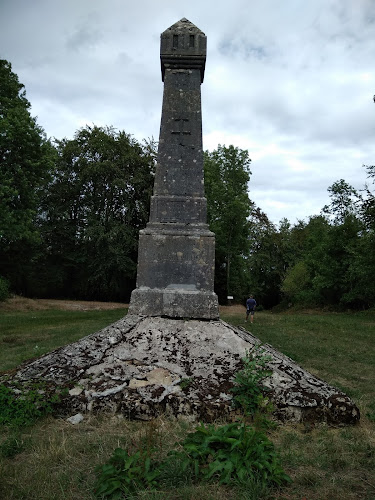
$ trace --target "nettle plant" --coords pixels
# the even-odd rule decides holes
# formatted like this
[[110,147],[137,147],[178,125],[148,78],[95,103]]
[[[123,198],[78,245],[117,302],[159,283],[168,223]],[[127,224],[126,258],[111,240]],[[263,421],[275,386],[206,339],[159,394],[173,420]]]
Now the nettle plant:
[[251,351],[246,351],[246,356],[242,358],[243,368],[237,372],[234,378],[234,387],[230,390],[233,394],[233,403],[235,407],[243,409],[246,416],[253,416],[258,412],[266,413],[271,411],[271,404],[264,394],[268,389],[263,385],[263,381],[272,374],[272,370],[267,368],[267,364],[272,358],[268,355],[266,355],[264,350],[260,344]]
[[153,459],[146,450],[139,450],[131,455],[125,450],[117,448],[107,463],[95,469],[98,475],[95,487],[96,497],[103,499],[118,500],[132,495],[141,490],[148,489],[160,489],[173,484],[174,487],[180,483],[205,482],[216,482],[230,486],[241,486],[256,484],[267,487],[280,486],[291,481],[290,477],[283,471],[278,454],[273,444],[265,434],[243,423],[233,423],[222,426],[208,425],[200,425],[181,442],[175,444],[176,449],[172,450],[164,460]]
[[189,434],[180,445],[183,451],[172,451],[169,455],[180,461],[183,469],[191,469],[195,478],[207,481],[215,480],[222,484],[243,484],[249,481],[256,481],[268,486],[275,485],[279,486],[291,480],[281,467],[279,458],[273,444],[265,434],[243,423],[233,423],[216,427],[214,425],[202,425],[196,428],[195,432]]

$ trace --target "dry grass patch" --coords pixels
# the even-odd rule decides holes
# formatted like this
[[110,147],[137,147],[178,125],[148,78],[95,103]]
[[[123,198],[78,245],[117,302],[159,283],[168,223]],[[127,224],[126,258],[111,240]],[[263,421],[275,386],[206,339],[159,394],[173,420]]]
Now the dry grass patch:
[[[109,415],[90,416],[78,425],[74,426],[63,420],[48,418],[24,433],[23,438],[26,443],[24,451],[13,458],[0,458],[0,498],[10,500],[22,499],[33,500],[94,500],[93,488],[95,480],[95,468],[108,460],[115,448],[120,447],[133,452],[138,449],[155,450],[159,458],[164,456],[173,448],[174,444],[185,436],[186,432],[193,429],[193,423],[160,417],[150,422],[133,422],[117,416]],[[215,498],[220,499],[229,498],[226,488],[214,485],[209,493],[204,491],[204,487],[197,485],[184,488],[180,491],[142,492],[138,498]],[[2,432],[1,442],[8,438],[12,431]]]
[[0,302],[0,311],[8,312],[19,311],[33,311],[56,310],[90,311],[95,310],[108,310],[128,308],[128,304],[123,303],[111,302],[85,301],[66,300],[44,299],[31,299],[18,296],[15,296],[4,302]]

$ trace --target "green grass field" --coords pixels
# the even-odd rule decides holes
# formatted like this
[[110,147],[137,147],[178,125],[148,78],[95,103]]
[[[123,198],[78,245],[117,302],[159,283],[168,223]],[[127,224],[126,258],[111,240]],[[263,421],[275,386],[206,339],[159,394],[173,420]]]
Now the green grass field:
[[[233,489],[215,484],[205,485],[180,484],[174,489],[173,482],[161,492],[140,492],[136,498],[153,499],[212,499],[343,500],[348,499],[375,500],[375,312],[347,313],[293,312],[274,314],[267,312],[256,313],[254,325],[245,324],[242,307],[223,308],[222,319],[235,325],[245,326],[265,343],[269,343],[294,359],[309,371],[346,391],[361,409],[361,423],[354,427],[333,428],[324,426],[284,425],[272,430],[269,436],[281,455],[284,469],[293,478],[293,483],[281,490],[256,491]],[[161,417],[152,422],[131,422],[117,416],[100,415],[87,417],[80,425],[73,426],[65,421],[48,417],[31,427],[16,432],[6,428],[0,429],[0,498],[7,500],[20,499],[33,500],[93,500],[94,467],[104,463],[118,446],[132,450],[152,441],[159,455],[166,454],[177,441],[194,428],[194,424]],[[14,368],[23,360],[31,358],[92,333],[124,316],[125,309],[102,311],[60,311],[56,310],[4,311],[0,310],[0,371]]]
[[71,311],[55,310],[0,312],[0,340],[1,344],[0,359],[0,371],[8,370],[15,367],[24,361],[33,357],[38,357],[56,348],[73,342],[110,324],[127,314],[127,309],[117,309],[115,310],[83,311]]

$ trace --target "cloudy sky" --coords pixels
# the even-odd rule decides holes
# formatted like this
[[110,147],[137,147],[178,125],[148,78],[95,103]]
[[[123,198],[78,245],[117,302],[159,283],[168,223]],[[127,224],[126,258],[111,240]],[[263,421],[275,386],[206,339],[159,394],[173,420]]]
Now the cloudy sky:
[[220,144],[247,149],[252,160],[252,174],[249,186],[251,199],[276,223],[286,216],[292,223],[318,213],[329,200],[327,189],[333,182],[342,178],[360,190],[366,181],[366,173],[362,165],[375,163],[375,105],[372,100],[375,88],[375,0],[205,0],[174,1],[168,0],[0,0],[0,57],[9,61],[25,87],[34,115],[49,137],[72,138],[76,130],[87,124],[111,125],[140,139],[153,137],[158,140],[163,86],[160,74],[159,47],[160,33],[185,16],[208,36],[208,50],[205,78],[202,90],[204,149],[213,150]]

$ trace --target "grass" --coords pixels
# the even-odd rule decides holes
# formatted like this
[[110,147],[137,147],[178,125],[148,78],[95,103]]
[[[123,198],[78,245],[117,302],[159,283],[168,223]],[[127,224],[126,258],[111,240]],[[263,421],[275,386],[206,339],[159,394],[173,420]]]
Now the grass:
[[375,381],[375,311],[368,311],[352,313],[327,313],[315,311],[295,312],[276,314],[265,312],[256,313],[253,325],[243,324],[243,317],[237,313],[232,315],[229,307],[223,319],[235,325],[245,326],[264,343],[270,343],[274,347],[290,357],[310,372],[342,390],[355,399],[363,413],[372,411],[370,407],[375,401],[374,393]]
[[0,312],[0,372],[14,368],[27,359],[40,356],[58,347],[71,343],[112,323],[125,316],[127,309],[83,311],[45,310]]
[[[313,311],[273,314],[269,312],[256,313],[253,326],[244,322],[243,308],[223,308],[222,319],[232,324],[245,326],[264,342],[268,342],[300,363],[303,367],[349,393],[361,410],[361,423],[354,427],[332,428],[323,426],[283,425],[271,431],[270,437],[281,454],[283,468],[293,478],[293,483],[280,491],[258,490],[255,485],[236,490],[216,485],[194,485],[180,481],[178,487],[174,486],[175,473],[171,471],[170,481],[162,492],[139,492],[137,499],[213,499],[338,500],[375,500],[375,494],[375,312],[345,313],[324,313]],[[93,499],[94,469],[108,460],[117,446],[133,451],[153,443],[161,456],[166,455],[176,441],[181,441],[193,424],[161,417],[151,422],[133,422],[114,416],[88,416],[80,425],[73,426],[65,421],[48,417],[30,428],[15,431],[7,428],[0,429],[0,498],[7,500],[25,499],[88,500]],[[39,346],[40,352],[45,352],[95,331],[122,317],[126,313],[122,309],[109,311],[0,311],[0,370],[12,369],[22,360],[35,356],[35,345]]]

